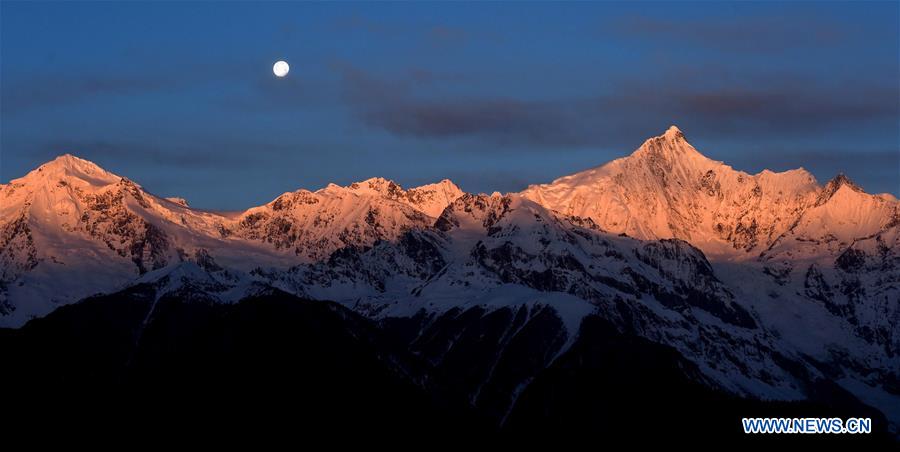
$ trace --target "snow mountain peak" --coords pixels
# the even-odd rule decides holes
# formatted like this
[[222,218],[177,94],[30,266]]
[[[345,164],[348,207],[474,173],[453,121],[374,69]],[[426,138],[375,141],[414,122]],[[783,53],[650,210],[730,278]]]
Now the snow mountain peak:
[[75,179],[79,185],[99,187],[117,183],[123,178],[104,169],[92,162],[67,153],[59,156],[35,169],[22,178],[11,181],[11,184],[22,184],[41,185],[47,182],[57,183],[61,181],[68,182]]
[[684,138],[683,132],[675,125],[671,125],[664,134],[665,137],[675,139],[680,138]]
[[686,139],[682,131],[677,127],[673,125],[661,135],[647,139],[630,157],[636,159],[643,159],[645,164],[657,164],[661,162],[668,164],[687,164],[691,165],[702,164],[712,161],[694,148]]
[[823,189],[809,172],[799,169],[776,173],[768,170],[752,175],[706,157],[689,144],[680,129],[673,125],[664,134],[648,139],[630,155],[595,168],[560,178],[549,184],[531,186],[522,192],[523,196],[560,213],[590,219],[604,230],[646,240],[676,238],[688,241],[713,259],[752,259],[772,244],[795,224],[808,209],[829,199],[844,186],[854,193],[863,192],[843,175],[836,178]]
[[847,176],[843,173],[838,173],[837,175],[827,182],[817,198],[816,205],[821,205],[827,202],[835,196],[840,190],[845,189],[858,193],[864,193],[863,189],[857,185]]
[[358,196],[380,198],[405,204],[433,218],[437,218],[448,204],[463,195],[463,191],[458,186],[448,179],[444,179],[439,182],[406,189],[394,181],[380,177],[374,177],[361,181],[352,183],[346,186],[339,186],[331,183],[325,188],[316,192],[318,194],[325,194],[340,195],[344,193],[351,193]]
[[841,172],[839,173],[828,182],[827,182],[825,187],[826,191],[830,188],[832,188],[835,190],[843,186],[847,186],[855,191],[860,192],[864,190],[858,185],[851,180],[848,176]]
[[[558,356],[575,342],[586,315],[598,315],[620,329],[672,347],[696,364],[704,379],[736,393],[788,399],[803,398],[804,376],[833,371],[833,377],[858,382],[848,389],[878,406],[896,410],[897,395],[879,388],[900,378],[897,285],[900,275],[900,203],[893,197],[868,195],[842,174],[821,187],[807,171],[745,173],[701,155],[674,125],[624,158],[515,193],[467,194],[449,180],[407,189],[388,179],[372,178],[343,187],[332,184],[318,191],[298,190],[246,211],[220,214],[190,208],[183,199],[158,197],[88,161],[66,154],[7,184],[0,185],[0,326],[15,326],[96,293],[111,293],[140,284],[153,284],[156,296],[176,290],[179,296],[225,302],[236,301],[257,290],[278,290],[313,299],[333,300],[375,319],[418,316],[439,327],[436,315],[475,319],[484,325],[506,317],[499,336],[510,342],[547,308],[539,343],[553,341],[555,350],[540,355]],[[434,348],[444,354],[460,336],[453,332],[451,345]],[[798,357],[787,368],[783,357]],[[900,426],[900,411],[891,419]]]
[[92,162],[69,153],[65,153],[58,156],[40,166],[39,168],[49,169],[56,168],[84,168],[89,167],[95,169],[102,170],[99,166]]

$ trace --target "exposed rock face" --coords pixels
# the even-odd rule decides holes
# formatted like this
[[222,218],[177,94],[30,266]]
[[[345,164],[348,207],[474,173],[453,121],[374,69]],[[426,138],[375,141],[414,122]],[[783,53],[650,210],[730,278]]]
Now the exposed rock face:
[[[814,382],[825,380],[842,387],[900,424],[900,268],[900,202],[888,195],[869,195],[841,174],[821,188],[807,171],[744,173],[702,156],[675,127],[648,141],[628,157],[515,194],[467,194],[448,181],[407,190],[379,177],[352,184],[286,193],[267,204],[234,214],[215,214],[188,207],[186,202],[153,196],[137,184],[78,158],[65,155],[0,188],[0,325],[14,327],[92,294],[151,284],[160,295],[207,303],[232,303],[273,289],[308,298],[333,300],[384,325],[407,325],[406,347],[427,360],[432,371],[451,374],[460,397],[494,417],[505,419],[525,388],[579,340],[583,319],[594,318],[624,335],[668,348],[691,366],[690,379],[717,390],[745,397],[790,400],[812,398]],[[466,357],[477,365],[468,371]]]
[[428,227],[434,222],[433,218],[406,203],[395,200],[400,188],[391,182],[387,187],[377,186],[385,191],[364,191],[359,188],[330,186],[317,192],[300,191],[283,195],[267,205],[249,210],[240,216],[236,224],[229,229],[229,235],[265,242],[280,250],[286,250],[307,261],[327,259],[336,250],[349,247],[358,248],[369,248],[379,241],[396,239],[405,231]]
[[662,135],[648,140],[630,156],[618,159],[599,167],[560,178],[549,184],[532,186],[522,192],[524,196],[561,213],[589,218],[605,230],[644,239],[677,238],[688,241],[710,255],[740,256],[764,249],[788,229],[816,200],[819,189],[814,177],[803,169],[774,173],[767,170],[755,175],[737,171],[722,163],[708,159],[687,142],[683,133],[673,126]]

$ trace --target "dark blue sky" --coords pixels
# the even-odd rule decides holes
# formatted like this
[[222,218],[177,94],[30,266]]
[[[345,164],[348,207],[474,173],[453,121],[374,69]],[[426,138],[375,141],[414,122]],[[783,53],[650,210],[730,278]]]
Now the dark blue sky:
[[[167,2],[19,3],[3,1],[0,12],[0,180],[7,181],[65,151],[87,158],[164,196],[185,196],[193,206],[231,210],[267,202],[282,192],[383,176],[409,186],[450,177],[468,191],[514,191],[628,154],[646,138],[676,123],[703,154],[749,172],[807,167],[823,182],[842,170],[869,191],[900,193],[900,43],[898,2],[690,3],[171,3]],[[275,80],[270,67],[279,58],[292,64],[288,78]]]

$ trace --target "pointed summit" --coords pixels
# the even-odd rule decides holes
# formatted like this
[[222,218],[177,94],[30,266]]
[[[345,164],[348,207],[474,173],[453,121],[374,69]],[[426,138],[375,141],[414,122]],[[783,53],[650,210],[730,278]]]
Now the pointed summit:
[[444,179],[439,182],[425,185],[409,189],[407,193],[410,204],[430,216],[435,217],[440,216],[443,210],[451,203],[463,195],[464,193],[457,185],[448,179]]
[[361,194],[379,194],[388,197],[395,196],[396,194],[404,191],[402,186],[391,180],[381,177],[373,177],[362,181],[355,182],[347,186],[346,189]]
[[88,160],[80,158],[74,155],[68,153],[64,153],[38,167],[38,171],[43,171],[61,169],[66,169],[70,170],[75,169],[82,169],[96,171],[104,171],[99,166]]
[[843,187],[846,186],[856,192],[863,192],[863,189],[857,185],[847,176],[843,173],[839,173],[829,181],[825,185],[817,198],[816,205],[821,205],[828,201],[839,190]]
[[692,162],[691,165],[706,165],[712,161],[695,149],[691,144],[687,142],[683,133],[677,126],[671,125],[663,134],[647,139],[631,156],[640,159],[648,159],[653,162],[667,162],[671,163],[680,162]]
[[77,180],[82,183],[93,186],[103,186],[119,182],[122,178],[104,169],[92,162],[67,153],[59,156],[35,169],[22,178],[13,182],[28,183],[37,183],[48,182],[56,183],[61,180]]
[[844,173],[840,172],[827,183],[825,187],[832,186],[839,188],[840,186],[847,185],[855,189],[859,189],[861,188],[857,185],[847,176]]
[[675,125],[671,125],[666,131],[663,136],[670,139],[684,139],[684,135],[682,131]]
[[688,241],[710,255],[732,256],[769,245],[773,239],[789,228],[806,205],[813,202],[821,189],[812,175],[803,170],[775,173],[765,170],[756,176],[736,170],[721,162],[706,157],[685,140],[683,132],[674,124],[662,134],[648,139],[632,154],[591,169],[559,178],[549,184],[533,185],[522,192],[523,196],[555,211],[582,218],[589,218],[602,229],[614,233],[623,233],[639,239],[677,238]]

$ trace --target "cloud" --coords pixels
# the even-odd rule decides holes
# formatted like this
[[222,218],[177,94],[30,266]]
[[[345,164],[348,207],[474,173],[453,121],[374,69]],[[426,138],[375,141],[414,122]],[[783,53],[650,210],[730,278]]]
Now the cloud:
[[900,90],[897,86],[826,85],[814,79],[809,79],[799,84],[787,83],[756,84],[742,83],[705,89],[700,86],[680,89],[674,86],[668,88],[671,94],[663,101],[644,100],[656,108],[671,111],[678,117],[683,117],[714,126],[722,132],[734,133],[744,131],[752,132],[768,130],[776,134],[790,135],[827,130],[836,126],[851,126],[868,122],[900,119],[900,107],[895,100],[900,96]]
[[833,128],[872,124],[895,124],[900,117],[900,87],[861,83],[824,83],[820,79],[797,76],[724,78],[719,82],[710,82],[700,73],[658,80],[624,79],[612,82],[608,93],[588,93],[576,98],[530,99],[521,97],[436,95],[435,83],[442,87],[454,81],[431,77],[422,79],[400,76],[384,79],[350,65],[336,66],[342,77],[345,97],[355,115],[364,123],[398,136],[432,139],[473,139],[496,145],[513,145],[530,148],[634,145],[635,139],[659,132],[671,123],[697,125],[705,136],[753,137],[762,132],[771,138],[814,133]]
[[219,169],[228,170],[244,168],[248,165],[259,161],[261,156],[276,156],[292,150],[291,145],[268,142],[249,142],[219,137],[195,137],[191,141],[198,143],[194,145],[171,142],[154,142],[100,138],[96,139],[54,139],[39,144],[28,154],[40,164],[66,152],[98,163],[105,162],[117,162],[126,163],[130,166],[135,164],[159,166],[163,168],[190,168],[200,170]]
[[525,142],[533,145],[556,144],[578,137],[569,134],[564,118],[565,114],[554,105],[503,98],[492,98],[457,101],[425,101],[403,100],[390,104],[374,106],[362,113],[362,117],[367,124],[383,128],[397,135],[438,138],[470,136],[483,136],[502,142]]
[[225,93],[212,102],[226,109],[247,113],[296,111],[312,108],[319,108],[333,104],[335,97],[335,87],[326,81],[316,80],[299,75],[277,79],[268,74],[262,77],[254,77],[250,89],[245,92],[229,92]]
[[495,30],[483,30],[442,23],[432,24],[423,23],[413,24],[381,20],[358,14],[338,18],[332,25],[332,29],[340,33],[348,33],[361,32],[373,38],[382,39],[407,38],[434,48],[445,49],[452,47],[460,47],[476,41],[500,42],[504,40],[504,35]]
[[428,99],[417,96],[420,90],[436,84],[455,81],[453,77],[442,77],[433,73],[412,72],[407,76],[401,76],[390,79],[380,78],[350,65],[342,64],[334,67],[341,73],[344,84],[344,96],[358,118],[368,125],[385,130],[395,135],[428,138],[480,137],[503,143],[553,144],[565,140],[568,111],[563,105],[553,102],[523,100],[507,97]]
[[455,27],[444,25],[437,25],[428,29],[426,33],[427,39],[436,46],[443,46],[462,45],[467,43],[472,36],[468,30],[460,27]]
[[139,73],[116,75],[97,73],[85,73],[79,74],[62,72],[58,75],[30,75],[26,78],[11,80],[4,79],[0,93],[0,110],[4,115],[20,113],[35,109],[48,108],[85,102],[108,96],[126,96],[163,93],[164,94],[202,84],[210,84],[210,74],[216,74],[216,81],[235,80],[251,77],[256,73],[250,68],[257,67],[252,63],[237,60],[212,62],[190,61],[181,61],[153,62],[147,59],[145,68]]
[[408,31],[408,27],[397,23],[389,23],[382,21],[374,20],[366,16],[358,14],[352,14],[352,15],[341,17],[336,20],[333,25],[336,30],[341,32],[348,31],[362,31],[370,35],[386,37],[389,36],[395,36]]
[[2,114],[17,113],[35,108],[68,104],[102,95],[122,95],[157,91],[172,86],[172,80],[167,78],[146,76],[126,77],[118,77],[99,75],[90,75],[86,76],[33,76],[23,81],[12,84],[2,90]]
[[828,46],[838,44],[849,35],[850,31],[839,23],[806,13],[802,15],[796,14],[770,15],[760,16],[745,14],[738,17],[726,17],[715,20],[708,18],[692,20],[682,18],[678,19],[644,16],[638,16],[617,19],[615,23],[607,24],[608,29],[618,36],[634,39],[667,42],[671,44],[688,44],[728,52],[753,52],[768,53],[790,49]]

